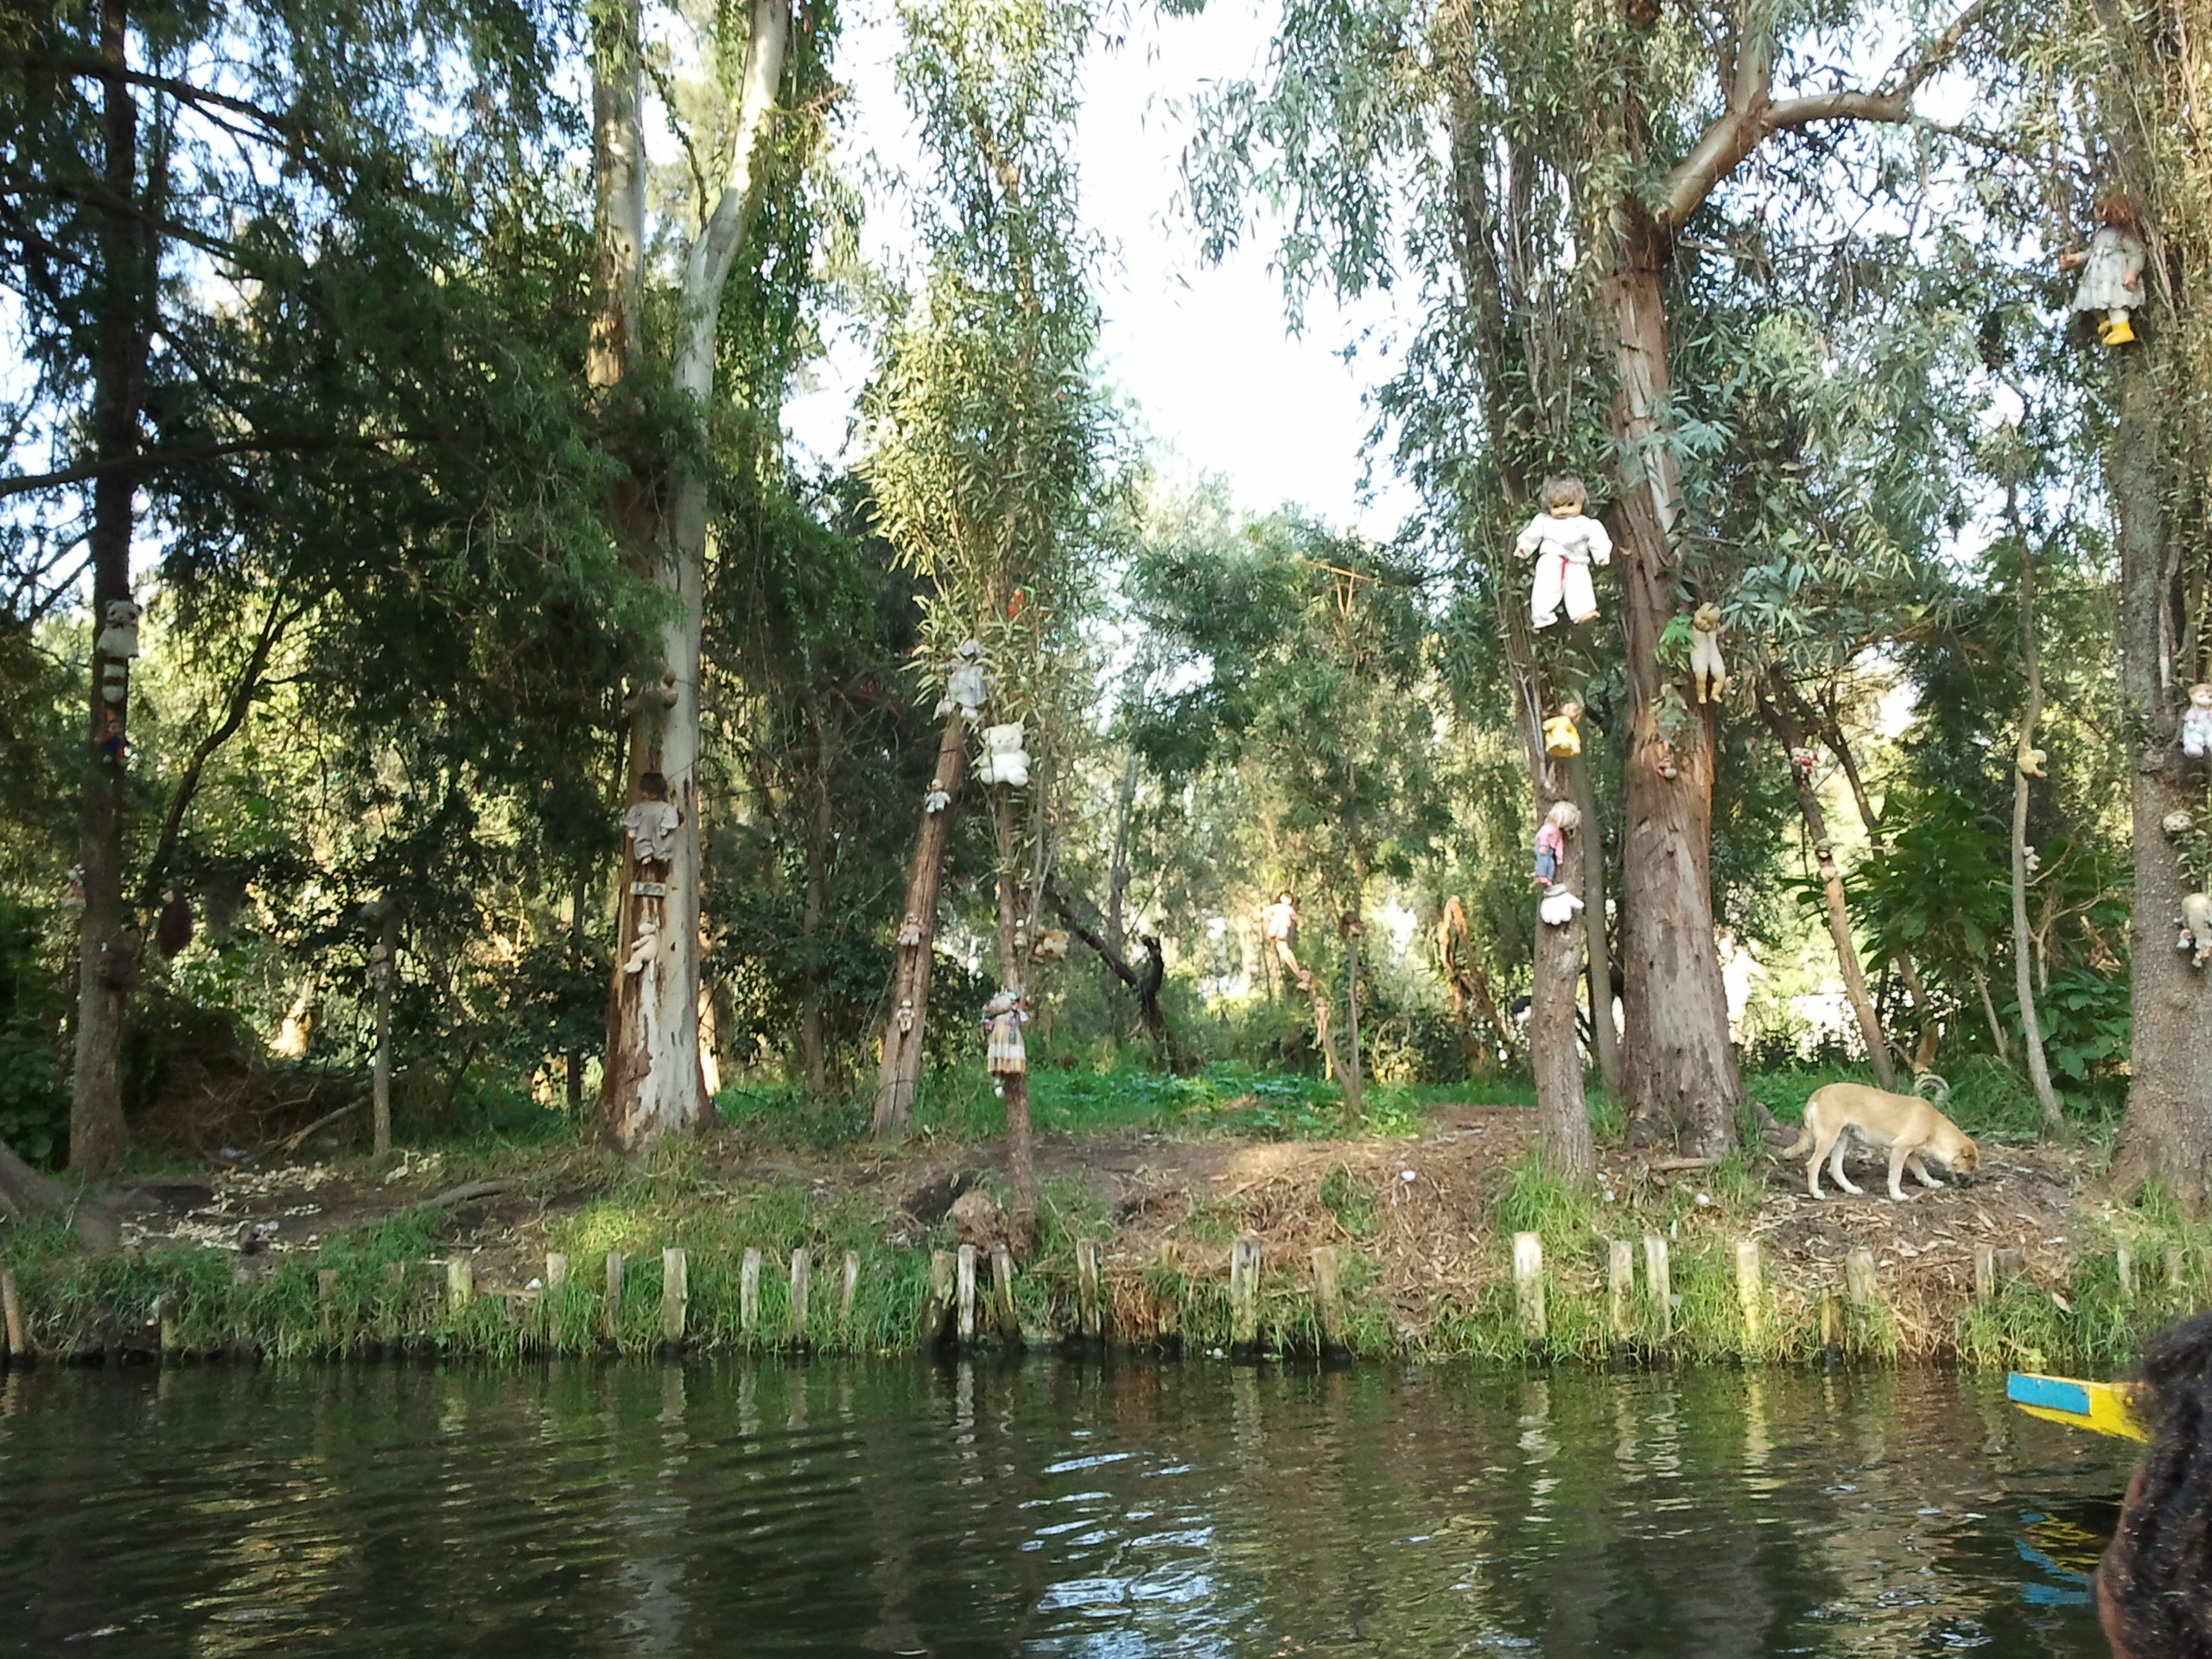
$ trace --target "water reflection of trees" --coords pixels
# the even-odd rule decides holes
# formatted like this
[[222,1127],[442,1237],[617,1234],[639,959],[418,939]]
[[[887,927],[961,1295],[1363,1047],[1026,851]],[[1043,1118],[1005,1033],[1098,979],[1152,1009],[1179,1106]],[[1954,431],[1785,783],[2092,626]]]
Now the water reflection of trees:
[[401,1366],[306,1371],[9,1374],[0,1399],[0,1651],[49,1652],[90,1630],[161,1631],[160,1650],[222,1656],[308,1650],[389,1659],[562,1652],[643,1659],[797,1649],[1262,1655],[1301,1649],[1430,1656],[1532,1647],[1551,1656],[1930,1654],[1965,1644],[2021,1654],[2094,1652],[2077,1580],[2117,1484],[2114,1454],[2018,1420],[1977,1389],[1926,1375],[1547,1374],[1001,1362],[950,1365],[552,1366],[520,1373]]

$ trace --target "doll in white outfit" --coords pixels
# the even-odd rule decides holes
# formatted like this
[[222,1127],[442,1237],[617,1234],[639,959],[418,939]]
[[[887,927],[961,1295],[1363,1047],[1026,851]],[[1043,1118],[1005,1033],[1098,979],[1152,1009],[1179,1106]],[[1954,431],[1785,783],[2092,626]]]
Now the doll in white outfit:
[[1548,479],[1541,493],[1543,508],[1515,542],[1516,553],[1536,559],[1531,603],[1531,625],[1540,630],[1554,625],[1563,601],[1570,620],[1578,624],[1594,620],[1598,613],[1591,573],[1592,565],[1609,563],[1613,545],[1601,524],[1584,513],[1587,493],[1580,480],[1570,476]]
[[2146,253],[2139,217],[2126,197],[2114,192],[2098,203],[2099,226],[2088,249],[2063,253],[2058,261],[2063,270],[2080,269],[2081,273],[2072,309],[2094,315],[2099,340],[2107,346],[2119,346],[2135,340],[2131,312],[2143,302],[2142,277]]

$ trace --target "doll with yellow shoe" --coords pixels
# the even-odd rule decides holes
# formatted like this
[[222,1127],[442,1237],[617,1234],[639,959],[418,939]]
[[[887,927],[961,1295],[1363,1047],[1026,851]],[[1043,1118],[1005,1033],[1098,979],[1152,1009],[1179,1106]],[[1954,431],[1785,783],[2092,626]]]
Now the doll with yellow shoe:
[[2070,251],[2060,256],[2060,269],[2081,270],[2072,309],[2094,315],[2100,341],[2113,348],[2135,340],[2131,313],[2143,302],[2142,278],[2146,255],[2139,215],[2126,195],[2113,191],[2098,202],[2099,226],[2087,250]]

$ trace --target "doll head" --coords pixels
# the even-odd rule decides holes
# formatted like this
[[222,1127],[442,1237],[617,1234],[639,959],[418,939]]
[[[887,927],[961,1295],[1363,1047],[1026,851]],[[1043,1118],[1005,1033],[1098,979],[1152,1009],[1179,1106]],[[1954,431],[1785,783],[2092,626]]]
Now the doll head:
[[1578,701],[1569,700],[1560,704],[1557,718],[1563,719],[1571,723],[1579,723],[1584,711],[1583,706]]
[[650,801],[664,801],[668,796],[665,777],[658,771],[649,771],[641,774],[639,780],[639,788],[641,798]]
[[1554,803],[1547,815],[1547,822],[1564,832],[1572,831],[1579,827],[1580,817],[1579,808],[1572,801],[1561,800]]
[[2139,236],[2142,227],[2141,215],[2131,196],[2123,189],[2113,187],[2101,194],[2095,203],[2097,222]]
[[1554,516],[1567,517],[1578,515],[1584,511],[1587,498],[1586,487],[1579,478],[1567,475],[1548,478],[1541,489],[1541,499],[1545,509]]
[[1717,606],[1708,602],[1698,607],[1692,618],[1694,628],[1708,632],[1714,632],[1719,630],[1723,620],[1722,613]]
[[2198,683],[2190,687],[2189,700],[2193,708],[2202,709],[2212,709],[2212,683]]

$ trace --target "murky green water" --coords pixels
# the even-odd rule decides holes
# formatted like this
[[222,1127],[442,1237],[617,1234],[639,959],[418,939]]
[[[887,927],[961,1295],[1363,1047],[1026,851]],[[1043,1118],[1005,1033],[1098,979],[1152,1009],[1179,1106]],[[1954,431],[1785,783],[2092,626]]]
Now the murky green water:
[[789,1653],[1624,1656],[2101,1655],[2082,1586],[2124,1479],[2124,1449],[2018,1417],[1987,1382],[1942,1376],[1519,1375],[1456,1369],[1326,1371],[1131,1363],[1105,1369],[1033,1359],[1024,1364],[583,1365],[500,1373],[393,1366],[353,1370],[42,1370],[0,1377],[0,1654],[716,1656]]

